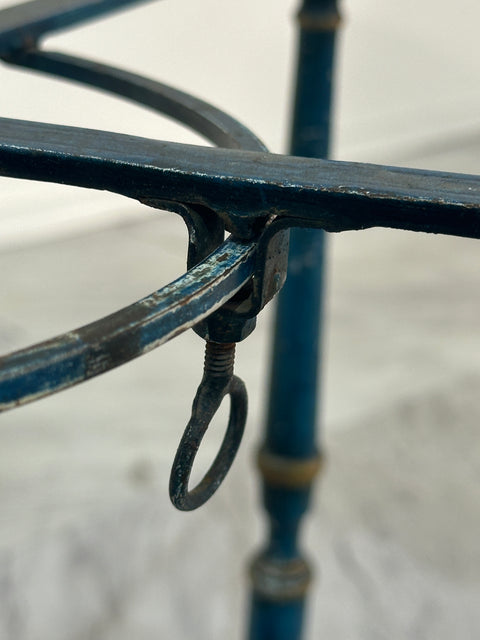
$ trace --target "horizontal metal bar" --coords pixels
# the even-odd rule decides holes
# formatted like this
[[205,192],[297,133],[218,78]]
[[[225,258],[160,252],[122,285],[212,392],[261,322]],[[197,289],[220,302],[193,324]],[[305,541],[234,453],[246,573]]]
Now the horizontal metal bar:
[[0,175],[63,183],[112,191],[140,200],[153,199],[202,204],[218,212],[224,220],[227,228],[242,238],[256,235],[266,218],[274,216],[277,221],[285,220],[285,225],[322,228],[328,231],[343,231],[378,226],[480,238],[480,177],[476,176],[283,156],[259,152],[220,149],[151,140],[113,133],[4,119],[0,119]]
[[54,52],[32,51],[18,53],[5,60],[11,63],[46,73],[67,78],[129,99],[139,104],[149,107],[190,127],[218,146],[226,148],[235,148],[259,151],[266,151],[266,147],[252,132],[235,119],[219,109],[191,95],[145,77],[99,63]]
[[31,48],[42,35],[63,29],[70,26],[113,12],[129,5],[133,5],[153,1],[151,0],[33,0],[0,10],[0,55],[5,55],[17,49]]
[[95,322],[47,341],[0,358],[0,412],[51,394],[112,369],[162,344],[197,323],[218,308],[234,295],[252,276],[256,248],[254,243],[241,243],[228,239],[204,261],[167,286],[128,307]]

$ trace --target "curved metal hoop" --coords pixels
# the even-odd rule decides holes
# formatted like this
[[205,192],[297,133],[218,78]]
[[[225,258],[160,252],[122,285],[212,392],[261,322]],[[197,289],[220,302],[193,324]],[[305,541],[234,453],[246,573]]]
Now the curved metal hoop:
[[[222,393],[215,384],[209,385],[201,384],[193,403],[192,416],[186,428],[179,445],[172,468],[169,487],[171,502],[179,509],[185,511],[193,510],[204,504],[215,492],[221,484],[232,464],[242,439],[247,414],[248,402],[246,389],[243,381],[234,375]],[[189,491],[188,485],[195,458],[199,447],[208,427],[223,399],[226,395],[230,396],[231,403],[228,425],[220,448],[212,464],[198,485]]]
[[47,341],[0,358],[0,411],[12,408],[69,387],[120,365],[162,344],[192,326],[218,308],[248,281],[252,273],[256,248],[254,243],[245,244],[228,240],[205,260],[172,283],[130,306],[90,324]]
[[62,77],[126,99],[137,105],[145,107],[170,118],[191,129],[218,147],[255,151],[267,151],[265,145],[246,127],[230,115],[208,103],[190,94],[146,77],[105,64],[56,52],[34,50],[25,52],[20,52],[5,58],[6,62],[58,77]]
[[[223,244],[203,262],[169,285],[130,306],[88,325],[44,342],[0,358],[0,411],[20,405],[69,387],[117,366],[159,345],[200,321],[221,306],[251,278],[254,266],[255,244],[232,241]],[[198,132],[218,146],[263,151],[265,147],[254,134],[229,115],[201,100],[155,81],[115,68],[59,53],[49,53],[33,48],[41,35],[128,4],[134,4],[136,0],[74,0],[67,6],[47,0],[38,0],[0,12],[0,54],[6,62],[77,81],[123,97],[175,119]],[[108,185],[95,184],[95,171],[88,160],[82,173],[82,157],[89,144],[76,145],[74,136],[65,135],[63,148],[52,154],[47,141],[67,131],[64,127],[48,126],[49,133],[39,141],[41,149],[30,147],[36,133],[44,130],[43,125],[2,120],[2,175],[74,184],[87,187],[109,190],[146,201],[149,196],[149,184],[136,175],[126,180],[118,174],[115,159],[109,172],[112,182]],[[131,168],[135,172],[148,161],[137,147]],[[49,166],[39,172],[28,165],[41,156]],[[127,182],[135,187],[136,193],[125,193],[122,187]],[[91,132],[93,140],[100,132]],[[119,144],[117,152],[123,155]],[[22,129],[26,133],[22,142]]]

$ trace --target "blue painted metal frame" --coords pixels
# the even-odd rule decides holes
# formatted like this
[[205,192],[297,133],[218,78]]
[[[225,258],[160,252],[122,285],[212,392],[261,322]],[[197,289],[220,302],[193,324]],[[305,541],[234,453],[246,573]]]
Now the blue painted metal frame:
[[[294,227],[287,284],[280,297],[274,351],[270,405],[265,442],[259,457],[266,506],[271,520],[271,541],[252,567],[254,590],[250,638],[278,640],[299,638],[302,631],[304,597],[311,573],[298,548],[298,530],[309,499],[311,483],[320,465],[315,429],[324,242],[323,231],[339,231],[379,226],[480,238],[480,177],[323,160],[328,152],[331,83],[335,30],[340,20],[335,0],[304,0],[299,16],[301,30],[297,90],[290,156],[270,155],[256,136],[227,114],[185,93],[146,78],[94,62],[39,49],[39,41],[46,34],[146,0],[36,0],[0,12],[0,57],[7,63],[66,78],[110,92],[171,116],[200,133],[220,148],[183,145],[110,133],[0,118],[0,175],[70,184],[92,189],[105,189],[184,216],[190,235],[187,273],[173,283],[122,310],[80,329],[0,358],[0,410],[17,406],[95,376],[138,356],[193,326],[205,337],[214,330],[216,342],[231,342],[232,331],[242,339],[254,328],[254,316],[278,292],[285,279],[288,230]],[[233,235],[223,242],[224,230]]]
[[[237,252],[229,260],[243,265],[246,245],[251,256],[250,271],[237,280],[244,284],[255,275],[261,278],[261,272],[253,257],[261,248],[263,235],[270,239],[272,231],[298,226],[336,230],[360,228],[376,225],[480,237],[480,177],[457,175],[277,156],[261,152],[216,149],[154,141],[117,134],[4,119],[0,119],[0,175],[66,183],[85,187],[108,190],[167,208],[179,203],[200,205],[215,212],[235,237],[230,241]],[[103,364],[84,368],[84,380],[145,352],[145,340],[137,339],[138,347],[128,346],[129,356],[102,359]],[[180,304],[176,314],[177,330],[192,325],[220,306],[212,295],[209,307],[202,307],[196,316]],[[62,336],[52,342],[50,348],[39,345],[46,367],[49,360],[56,363],[60,346],[70,344],[72,363],[78,354],[69,338]],[[52,380],[51,392],[78,382],[81,378],[71,375],[68,365],[58,371],[59,379]],[[16,359],[12,356],[0,359],[0,373],[12,390],[16,375],[11,363]],[[217,277],[221,280],[223,247],[216,252],[218,272],[214,271],[215,255],[211,259],[210,283],[212,288]],[[21,403],[22,393],[34,398],[40,389],[26,386],[24,392],[17,391],[15,402]],[[13,406],[13,392],[2,391],[0,405]],[[17,361],[27,362],[28,355],[37,352],[29,349]],[[149,338],[152,344],[160,343],[161,334]],[[110,326],[106,320],[97,327],[103,332]],[[171,290],[175,292],[184,285],[180,279]],[[129,325],[133,307],[125,315],[125,323]],[[123,317],[117,315],[117,332]],[[230,298],[240,286],[232,286]],[[91,330],[84,329],[82,335],[91,335]],[[108,330],[101,339],[107,342]],[[42,395],[49,393],[44,385]]]
[[239,243],[229,239],[205,260],[172,283],[126,308],[95,322],[48,341],[3,357],[0,368],[0,410],[5,410],[35,400],[93,377],[122,364],[164,343],[190,327],[219,307],[250,280],[254,263],[255,243]]
[[141,201],[155,198],[167,202],[198,204],[213,210],[223,221],[227,229],[241,239],[257,238],[267,226],[320,228],[332,232],[379,227],[384,227],[480,238],[480,176],[286,156],[257,152],[211,148],[145,139],[126,135],[0,118],[0,175],[29,179],[56,182],[115,192]]

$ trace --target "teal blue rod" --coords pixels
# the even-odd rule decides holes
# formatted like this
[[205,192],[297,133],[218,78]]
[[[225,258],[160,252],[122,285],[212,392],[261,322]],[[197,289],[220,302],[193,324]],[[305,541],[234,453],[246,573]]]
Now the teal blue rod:
[[[317,429],[319,402],[319,368],[321,360],[325,234],[317,230],[292,229],[287,280],[279,296],[273,340],[271,376],[265,439],[258,462],[263,476],[263,498],[269,521],[269,541],[252,565],[253,592],[250,627],[250,640],[299,640],[303,634],[306,595],[311,572],[299,548],[299,532],[303,517],[308,508],[313,476],[320,460]],[[325,158],[329,152],[332,77],[335,37],[339,16],[335,2],[330,0],[304,0],[299,16],[300,32],[297,75],[290,148],[291,155]]]

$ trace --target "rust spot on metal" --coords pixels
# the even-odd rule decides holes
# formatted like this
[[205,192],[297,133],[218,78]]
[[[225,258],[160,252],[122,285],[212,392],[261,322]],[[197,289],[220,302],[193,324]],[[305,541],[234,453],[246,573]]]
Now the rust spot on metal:
[[272,454],[263,448],[258,452],[257,463],[266,484],[276,486],[293,489],[306,487],[311,483],[321,468],[323,459],[320,454],[310,458],[291,458]]

